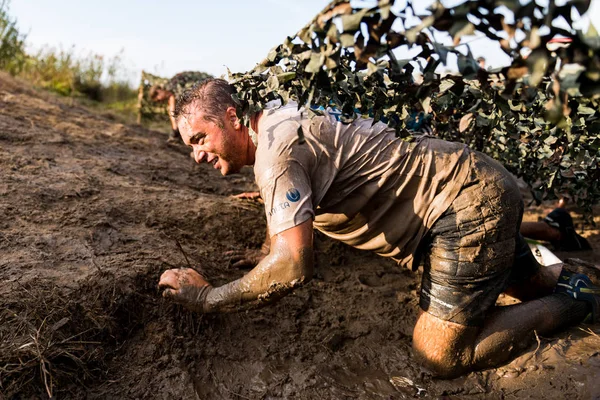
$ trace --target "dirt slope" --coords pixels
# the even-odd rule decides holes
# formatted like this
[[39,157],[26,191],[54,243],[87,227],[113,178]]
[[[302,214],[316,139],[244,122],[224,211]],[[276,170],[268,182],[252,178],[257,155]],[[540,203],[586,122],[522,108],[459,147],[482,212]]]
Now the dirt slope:
[[[230,267],[223,251],[260,245],[264,232],[263,212],[259,204],[230,198],[229,195],[253,189],[252,170],[225,179],[207,165],[195,166],[184,147],[165,144],[166,134],[122,124],[109,115],[98,115],[38,91],[5,75],[0,75],[0,284],[0,398],[43,398],[51,394],[60,398],[229,399],[372,399],[401,399],[421,396],[443,398],[600,398],[600,326],[581,326],[545,339],[509,365],[447,381],[434,379],[414,362],[410,348],[412,329],[416,317],[420,275],[398,268],[393,262],[317,237],[317,271],[313,281],[271,308],[238,314],[207,316],[194,315],[162,300],[155,286],[162,270],[190,264],[200,269],[212,283],[221,284],[244,274]],[[600,249],[597,229],[583,233]],[[534,219],[548,210],[536,207],[527,218]],[[598,262],[598,252],[577,255]]]

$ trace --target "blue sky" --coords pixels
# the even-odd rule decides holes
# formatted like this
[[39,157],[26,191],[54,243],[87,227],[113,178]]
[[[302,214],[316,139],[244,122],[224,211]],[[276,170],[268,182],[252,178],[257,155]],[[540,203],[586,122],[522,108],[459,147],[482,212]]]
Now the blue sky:
[[219,75],[226,72],[225,65],[235,72],[247,71],[267,55],[272,47],[283,42],[286,36],[295,33],[318,12],[328,4],[329,0],[304,0],[202,1],[114,0],[92,1],[70,0],[12,0],[10,4],[10,14],[17,19],[21,31],[28,33],[27,41],[34,50],[47,45],[65,48],[75,45],[77,52],[84,54],[90,51],[110,57],[122,50],[126,66],[138,73],[142,69],[165,76],[170,76],[183,70],[199,70]]
[[[130,72],[128,78],[133,82],[137,81],[141,69],[167,77],[184,70],[201,70],[217,76],[226,73],[225,65],[235,72],[242,72],[250,69],[265,56],[272,47],[283,42],[286,36],[294,34],[317,13],[328,4],[330,0],[194,0],[173,0],[169,2],[154,0],[104,0],[100,1],[64,0],[12,0],[10,4],[10,14],[17,19],[19,29],[28,34],[27,42],[34,51],[47,45],[67,49],[74,45],[77,54],[95,53],[110,57],[123,52],[124,64]],[[508,62],[497,45],[493,45],[484,38],[470,43],[475,56],[485,56],[491,66],[499,66]],[[600,0],[592,0],[592,9],[589,13],[593,20],[600,21]],[[423,11],[430,0],[413,1]],[[455,3],[459,0],[450,0],[443,3]]]

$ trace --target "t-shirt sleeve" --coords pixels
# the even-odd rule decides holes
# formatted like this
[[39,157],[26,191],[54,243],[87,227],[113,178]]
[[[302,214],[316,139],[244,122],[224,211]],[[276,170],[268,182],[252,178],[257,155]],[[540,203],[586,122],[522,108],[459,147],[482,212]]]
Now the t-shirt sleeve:
[[299,225],[309,219],[314,219],[314,211],[312,203],[312,194],[310,178],[304,166],[297,160],[291,159],[284,162],[280,162],[274,165],[259,176],[257,176],[257,180],[265,206],[265,211],[269,233],[271,237],[284,231]]

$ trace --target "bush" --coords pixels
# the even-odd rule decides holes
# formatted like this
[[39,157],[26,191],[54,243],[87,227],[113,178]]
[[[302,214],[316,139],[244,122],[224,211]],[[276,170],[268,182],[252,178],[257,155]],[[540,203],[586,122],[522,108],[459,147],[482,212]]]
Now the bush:
[[49,48],[39,51],[36,55],[32,56],[23,71],[22,76],[39,86],[62,95],[69,96],[81,97],[100,102],[111,102],[129,100],[136,98],[137,92],[131,88],[128,82],[119,79],[119,75],[124,69],[119,55],[107,60],[101,55],[90,53],[86,56],[78,57],[75,53],[75,47],[68,50]]
[[98,102],[109,103],[121,103],[116,109],[130,109],[129,103],[134,103],[137,98],[137,90],[133,89],[123,76],[127,69],[123,66],[121,54],[108,59],[101,55],[92,53],[82,56],[77,55],[74,46],[67,50],[48,47],[40,50],[34,54],[26,54],[25,49],[25,42],[26,36],[20,33],[16,26],[16,21],[9,16],[9,0],[0,0],[0,69],[29,80],[35,85],[64,96],[70,96],[83,98]]
[[16,27],[16,20],[11,20],[8,14],[9,2],[5,0],[0,1],[0,69],[8,72],[13,75],[20,73],[24,67],[27,61],[27,56],[24,50],[25,35],[19,33]]

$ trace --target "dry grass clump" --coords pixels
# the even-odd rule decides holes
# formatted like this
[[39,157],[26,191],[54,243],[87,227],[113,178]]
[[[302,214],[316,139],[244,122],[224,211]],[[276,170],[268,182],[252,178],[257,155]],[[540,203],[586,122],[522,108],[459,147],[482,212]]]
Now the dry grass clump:
[[9,398],[19,392],[34,395],[46,395],[52,399],[65,383],[76,383],[79,388],[90,378],[101,378],[106,372],[106,361],[122,339],[144,321],[144,313],[139,298],[145,295],[135,292],[135,285],[128,284],[122,279],[117,279],[110,273],[98,272],[77,288],[68,290],[40,282],[24,285],[16,284],[0,304],[0,392]]

